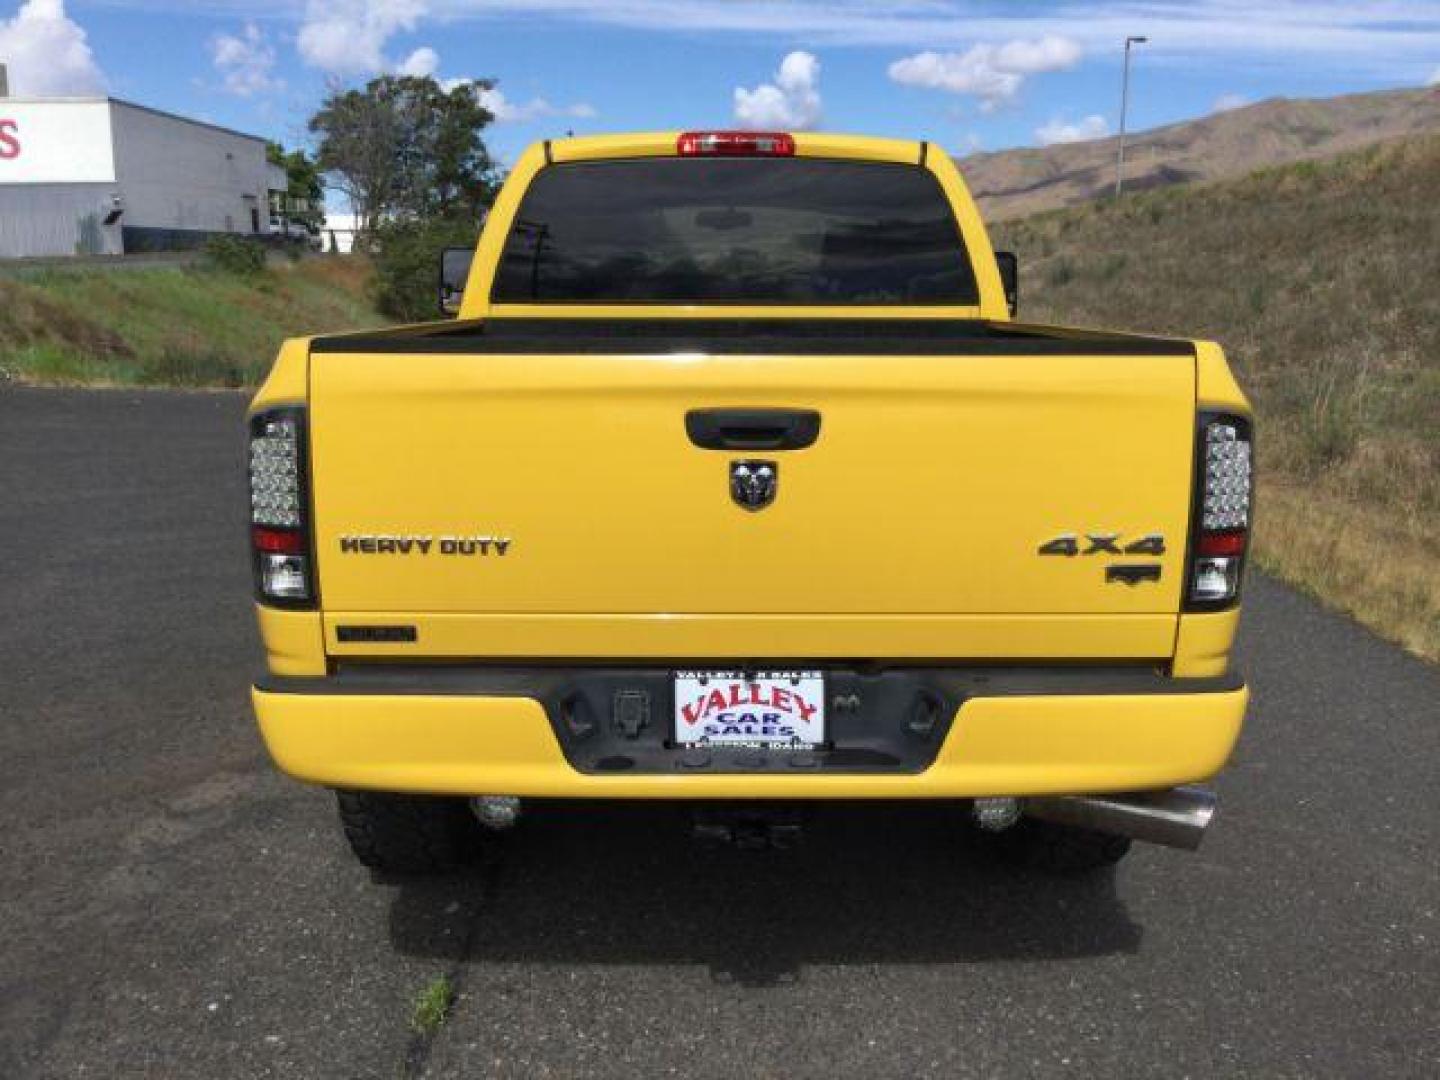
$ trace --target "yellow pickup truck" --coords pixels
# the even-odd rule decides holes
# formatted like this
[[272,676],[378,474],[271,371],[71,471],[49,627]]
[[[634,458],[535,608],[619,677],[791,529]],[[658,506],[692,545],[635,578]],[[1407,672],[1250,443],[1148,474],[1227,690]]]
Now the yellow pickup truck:
[[269,664],[252,697],[266,746],[285,773],[336,789],[345,832],[362,862],[388,872],[453,868],[534,798],[694,800],[708,834],[765,844],[811,800],[954,800],[977,835],[1038,866],[1079,872],[1113,864],[1136,838],[1193,849],[1216,809],[1204,782],[1224,766],[1241,727],[1248,690],[1229,662],[1250,523],[1251,409],[1214,343],[1019,323],[1015,256],[995,252],[955,164],[933,143],[831,135],[716,131],[572,138],[532,146],[508,176],[474,252],[444,254],[442,300],[459,317],[423,325],[287,341],[248,415],[251,526],[257,614]]

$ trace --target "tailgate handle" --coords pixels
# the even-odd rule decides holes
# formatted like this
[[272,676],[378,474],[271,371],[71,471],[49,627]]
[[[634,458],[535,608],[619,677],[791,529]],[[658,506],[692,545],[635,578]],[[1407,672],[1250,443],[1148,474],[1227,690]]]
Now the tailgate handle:
[[818,439],[822,418],[818,411],[805,409],[762,408],[756,409],[717,409],[693,409],[686,414],[686,429],[691,441],[701,448],[716,450],[787,450],[808,448]]

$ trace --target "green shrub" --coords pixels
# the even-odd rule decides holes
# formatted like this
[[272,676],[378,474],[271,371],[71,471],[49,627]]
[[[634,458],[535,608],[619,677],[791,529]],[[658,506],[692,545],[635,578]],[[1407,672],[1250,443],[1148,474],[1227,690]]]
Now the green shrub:
[[479,235],[479,223],[473,220],[446,218],[420,222],[393,223],[382,227],[375,238],[375,266],[374,297],[377,308],[384,315],[402,321],[421,321],[439,318],[438,288],[441,253],[445,247],[474,247]]
[[204,248],[205,259],[208,265],[215,270],[240,276],[256,276],[266,269],[266,252],[263,246],[257,242],[232,235],[216,235],[207,239]]
[[425,987],[417,997],[412,1010],[411,1023],[412,1030],[422,1035],[432,1035],[444,1024],[455,1001],[456,993],[455,987],[448,976],[442,974]]

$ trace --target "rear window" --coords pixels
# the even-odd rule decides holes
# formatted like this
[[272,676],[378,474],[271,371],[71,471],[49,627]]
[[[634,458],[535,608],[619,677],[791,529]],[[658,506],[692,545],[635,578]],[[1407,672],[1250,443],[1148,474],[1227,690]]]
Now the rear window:
[[539,172],[525,195],[502,256],[491,300],[500,303],[716,303],[852,305],[976,304],[979,298],[968,256],[948,202],[933,175],[919,166],[788,158],[708,159],[662,158],[554,165]]

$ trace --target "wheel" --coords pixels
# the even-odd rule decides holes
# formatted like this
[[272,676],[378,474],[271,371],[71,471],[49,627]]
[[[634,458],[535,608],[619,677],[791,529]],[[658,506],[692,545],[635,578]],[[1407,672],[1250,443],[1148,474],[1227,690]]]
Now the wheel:
[[366,866],[383,873],[399,875],[437,874],[455,870],[477,858],[484,838],[464,799],[361,791],[335,791],[343,831],[355,857]]
[[1083,828],[1022,817],[1015,825],[999,833],[987,834],[987,840],[1003,858],[1047,873],[1070,875],[1090,873],[1115,865],[1127,854],[1131,846],[1130,838]]

